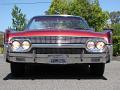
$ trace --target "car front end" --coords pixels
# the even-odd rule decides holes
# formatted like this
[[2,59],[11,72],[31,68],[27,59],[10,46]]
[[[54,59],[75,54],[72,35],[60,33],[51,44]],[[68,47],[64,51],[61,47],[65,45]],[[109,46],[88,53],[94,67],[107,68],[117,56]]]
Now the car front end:
[[[31,63],[50,64],[62,64],[66,65],[71,64],[87,64],[93,66],[95,66],[90,64],[99,64],[104,66],[104,64],[109,62],[112,58],[112,43],[110,37],[111,36],[110,32],[101,32],[103,33],[97,32],[92,31],[94,30],[88,29],[87,23],[81,17],[61,16],[42,16],[38,17],[34,17],[30,22],[27,29],[21,32],[7,32],[5,37],[6,37],[5,49],[6,53],[6,61],[12,63]],[[16,72],[15,65],[12,65],[12,72]],[[35,24],[38,23],[39,21],[39,24]],[[39,28],[35,28],[38,27],[39,25]]]

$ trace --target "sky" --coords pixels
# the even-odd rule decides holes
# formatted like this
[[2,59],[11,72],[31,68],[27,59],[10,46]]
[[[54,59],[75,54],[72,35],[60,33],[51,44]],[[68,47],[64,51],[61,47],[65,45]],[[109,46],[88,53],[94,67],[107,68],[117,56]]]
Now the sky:
[[[0,31],[5,31],[5,29],[7,29],[10,25],[11,27],[12,22],[11,18],[12,19],[11,13],[12,9],[14,6],[13,2],[14,3],[29,3],[44,2],[50,2],[48,3],[29,4],[17,4],[17,6],[21,9],[24,14],[26,14],[26,18],[29,20],[31,17],[39,15],[44,15],[44,12],[47,11],[51,3],[49,3],[53,0],[19,0],[21,1],[17,0],[4,0],[0,2],[0,12],[1,10],[0,15]],[[110,11],[108,12],[115,11],[120,11],[120,0],[99,0],[100,5],[104,12],[105,11]]]

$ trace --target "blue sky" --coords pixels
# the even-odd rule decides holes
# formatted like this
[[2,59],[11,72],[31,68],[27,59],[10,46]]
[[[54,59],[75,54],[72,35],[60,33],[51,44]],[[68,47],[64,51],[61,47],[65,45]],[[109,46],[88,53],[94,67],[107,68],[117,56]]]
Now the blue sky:
[[[0,17],[0,31],[5,31],[5,30],[9,25],[10,27],[12,22],[11,21],[12,16],[11,18],[11,12],[14,5],[12,4],[8,4],[11,3],[21,3],[26,2],[26,3],[30,2],[28,3],[41,2],[51,2],[51,0],[19,0],[21,1],[15,0],[4,0],[0,2],[0,12],[1,10]],[[47,11],[50,5],[50,3],[41,3],[37,4],[26,4],[28,5],[24,4],[22,4],[16,5],[20,8],[21,8],[23,13],[26,14],[28,20],[32,17],[38,15],[44,15],[44,11],[45,13],[46,9]],[[112,11],[120,11],[120,0],[99,0],[100,4],[100,6],[101,6],[103,10],[111,12]]]

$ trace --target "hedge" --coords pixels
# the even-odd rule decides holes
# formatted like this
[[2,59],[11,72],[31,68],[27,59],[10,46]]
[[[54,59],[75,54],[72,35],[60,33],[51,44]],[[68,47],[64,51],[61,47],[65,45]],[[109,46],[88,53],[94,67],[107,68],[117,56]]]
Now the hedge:
[[116,56],[120,55],[120,36],[113,36],[113,55]]
[[4,48],[2,47],[0,47],[0,54],[3,54],[4,50]]

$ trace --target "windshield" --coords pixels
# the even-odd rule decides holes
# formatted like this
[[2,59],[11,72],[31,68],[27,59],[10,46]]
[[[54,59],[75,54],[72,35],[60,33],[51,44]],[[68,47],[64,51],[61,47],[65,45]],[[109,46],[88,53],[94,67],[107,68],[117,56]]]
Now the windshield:
[[32,28],[32,30],[35,29],[88,29],[89,27],[87,23],[82,19],[78,17],[66,17],[52,16],[46,16],[44,17],[37,17],[32,19],[28,25],[28,27],[27,28],[31,30]]

